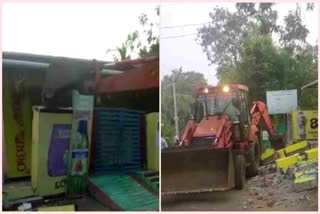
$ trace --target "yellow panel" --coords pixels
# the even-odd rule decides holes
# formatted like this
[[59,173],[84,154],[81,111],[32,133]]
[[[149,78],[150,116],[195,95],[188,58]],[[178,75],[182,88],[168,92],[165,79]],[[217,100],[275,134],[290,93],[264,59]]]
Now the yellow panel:
[[318,148],[314,148],[316,149],[313,149],[305,151],[307,155],[307,159],[310,160],[314,160],[318,159]]
[[316,110],[310,110],[308,111],[297,111],[292,113],[293,133],[293,140],[295,141],[307,139],[308,140],[314,139],[318,139],[318,128],[317,124],[318,118],[318,111]]
[[35,111],[33,111],[32,130],[32,161],[31,166],[32,164],[31,171],[31,181],[33,189],[36,189],[38,182],[39,167],[37,167],[37,166],[39,162],[39,156],[38,154],[40,153],[38,143],[39,145],[39,113]]
[[261,155],[261,159],[262,161],[270,157],[274,154],[274,150],[270,148],[266,149],[266,151]]
[[317,171],[317,169],[313,168],[315,169],[311,169],[295,173],[295,178],[298,178],[302,176],[303,174],[305,178],[306,175],[318,174]]
[[290,165],[292,165],[302,160],[302,156],[301,158],[298,154],[296,154],[285,158],[279,159],[276,160],[276,164],[278,169],[283,169],[281,170],[286,171]]
[[279,158],[284,158],[286,156],[285,153],[285,149],[280,149],[282,150],[278,150],[277,152],[279,156]]
[[38,211],[75,211],[75,206],[73,205],[66,205],[62,206],[48,207],[42,207],[38,208]]
[[44,196],[48,195],[52,195],[62,193],[65,191],[64,186],[64,181],[67,176],[49,176],[48,171],[48,161],[49,145],[51,137],[52,129],[54,124],[72,124],[72,113],[46,113],[40,112],[34,107],[33,133],[33,137],[32,148],[33,152],[32,167],[32,177],[31,175],[32,185],[36,195]]
[[6,150],[8,168],[7,177],[12,178],[30,176],[31,160],[31,132],[32,108],[29,95],[26,91],[21,91],[21,98],[15,95],[7,75],[3,74],[3,79],[3,120],[5,136]]
[[158,123],[159,113],[151,113],[146,115],[147,136],[147,165],[148,169],[159,171],[159,138],[158,129]]
[[[40,112],[38,107],[34,107],[33,111],[34,119],[33,117],[32,144],[32,173],[31,178],[33,190],[35,191],[35,195],[45,196],[57,194],[65,192],[64,184],[65,184],[66,175],[62,176],[50,176],[48,172],[48,157],[52,131],[54,125],[61,124],[72,125],[72,113],[62,113]],[[89,141],[89,146],[91,141],[91,132],[92,128],[90,124],[88,133]]]
[[299,178],[295,179],[294,183],[296,184],[299,183],[309,182],[315,179],[315,177],[306,177],[304,178]]
[[293,152],[304,148],[307,147],[308,143],[307,145],[307,141],[301,141],[303,142],[296,143],[289,146],[285,148],[286,155],[287,154],[291,153]]

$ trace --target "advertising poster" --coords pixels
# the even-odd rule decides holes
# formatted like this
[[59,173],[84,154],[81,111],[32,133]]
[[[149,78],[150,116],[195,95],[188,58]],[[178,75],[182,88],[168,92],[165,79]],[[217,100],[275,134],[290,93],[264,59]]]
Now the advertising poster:
[[94,101],[94,97],[87,95],[80,95],[77,91],[73,91],[72,99],[73,111],[73,118],[71,135],[71,139],[69,148],[68,175],[66,194],[69,196],[82,194],[86,193],[86,187],[88,174],[89,158],[89,147],[90,149],[89,141],[90,137],[88,133],[91,133],[89,129],[91,125],[93,113]]
[[318,137],[318,111],[316,110],[310,110],[306,111],[296,111],[292,113],[293,131],[293,139],[294,141],[303,140],[310,140],[317,139]]

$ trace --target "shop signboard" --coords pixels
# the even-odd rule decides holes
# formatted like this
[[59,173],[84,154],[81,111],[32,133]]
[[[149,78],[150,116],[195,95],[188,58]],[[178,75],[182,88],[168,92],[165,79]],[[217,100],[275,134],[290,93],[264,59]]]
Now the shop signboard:
[[311,140],[318,139],[318,111],[316,110],[307,110],[305,111],[296,111],[292,113],[293,133],[293,139],[294,141],[305,140]]

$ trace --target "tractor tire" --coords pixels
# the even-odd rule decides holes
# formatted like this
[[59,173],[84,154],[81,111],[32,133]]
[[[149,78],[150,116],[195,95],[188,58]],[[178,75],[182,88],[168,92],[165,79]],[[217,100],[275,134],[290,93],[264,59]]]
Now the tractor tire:
[[237,155],[235,158],[235,189],[236,189],[240,190],[244,188],[246,177],[246,160],[244,156],[245,155]]
[[260,149],[259,141],[256,135],[253,143],[249,143],[248,148],[248,161],[250,164],[247,168],[247,177],[252,177],[257,175],[258,173],[258,169],[260,165],[260,156],[261,158]]

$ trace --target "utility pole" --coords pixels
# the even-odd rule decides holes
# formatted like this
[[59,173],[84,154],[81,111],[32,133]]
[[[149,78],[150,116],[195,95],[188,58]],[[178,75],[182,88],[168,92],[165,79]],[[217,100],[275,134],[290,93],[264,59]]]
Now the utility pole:
[[174,109],[174,113],[175,129],[175,140],[179,139],[179,136],[178,121],[177,109],[176,100],[175,83],[175,81],[173,75],[172,76],[172,81],[173,93]]

